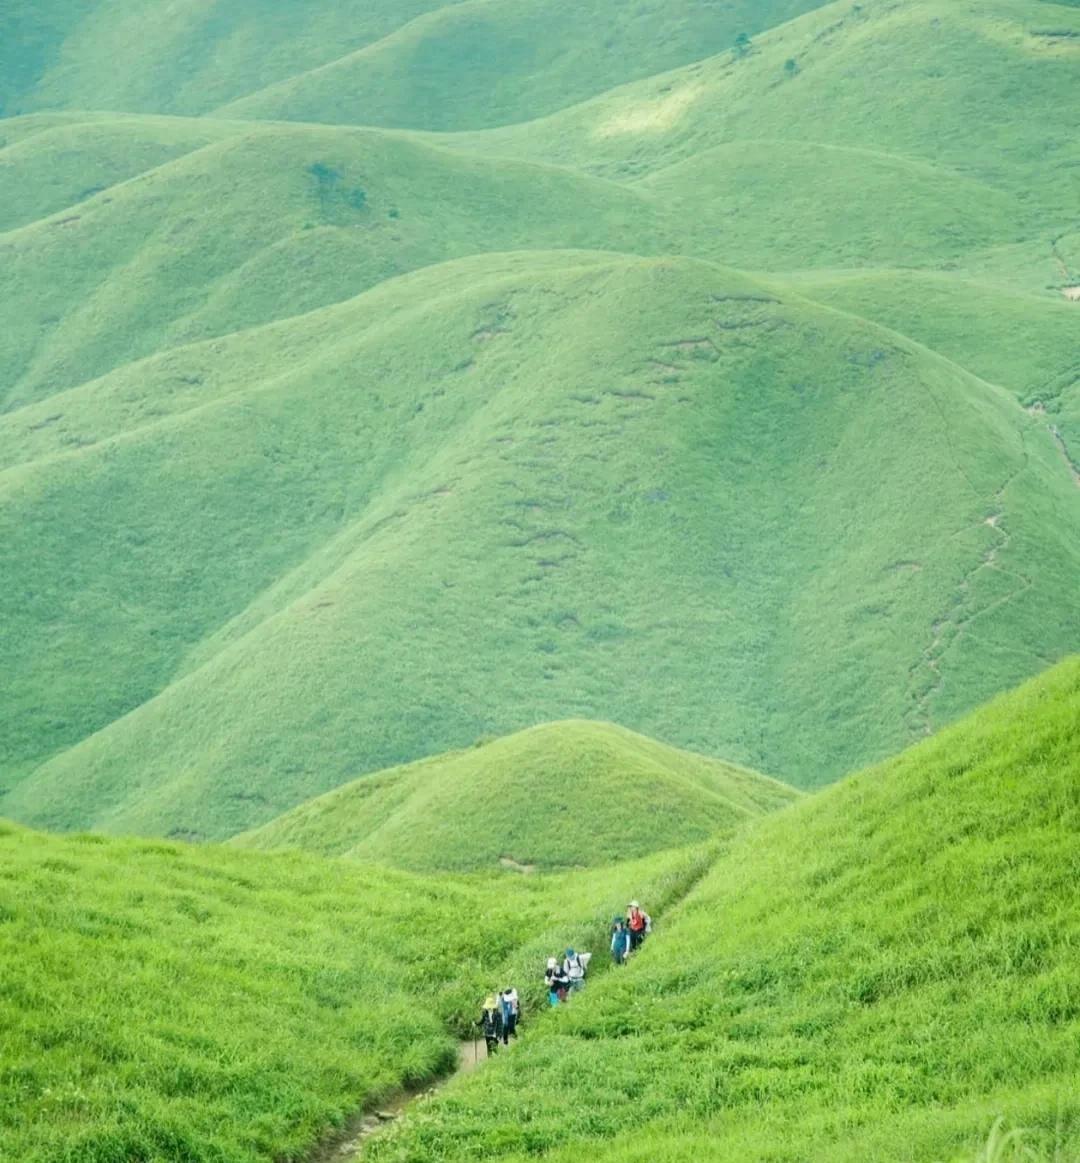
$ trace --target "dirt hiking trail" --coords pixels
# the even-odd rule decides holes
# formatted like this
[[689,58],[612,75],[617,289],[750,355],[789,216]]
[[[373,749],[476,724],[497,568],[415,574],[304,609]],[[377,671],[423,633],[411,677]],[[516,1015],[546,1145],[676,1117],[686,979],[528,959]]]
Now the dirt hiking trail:
[[457,1065],[452,1072],[412,1088],[405,1088],[386,1098],[374,1108],[356,1114],[309,1155],[305,1163],[345,1163],[355,1159],[360,1154],[367,1139],[398,1120],[413,1103],[436,1093],[451,1080],[473,1071],[488,1058],[485,1041],[481,1038],[478,1042],[466,1041],[459,1043]]

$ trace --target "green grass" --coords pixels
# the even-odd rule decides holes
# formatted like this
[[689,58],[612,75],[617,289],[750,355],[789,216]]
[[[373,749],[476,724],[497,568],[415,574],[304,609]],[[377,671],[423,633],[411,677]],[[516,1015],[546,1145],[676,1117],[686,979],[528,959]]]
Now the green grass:
[[45,108],[105,109],[137,112],[200,113],[255,88],[327,62],[387,36],[407,21],[428,11],[451,4],[455,0],[327,0],[306,8],[239,0],[226,8],[208,7],[193,0],[181,0],[165,14],[150,0],[47,0],[46,4],[17,1],[7,6],[0,46],[0,113],[18,113]]
[[608,917],[635,891],[660,911],[702,871],[704,853],[690,850],[572,876],[429,878],[295,854],[279,856],[84,836],[60,839],[0,824],[0,1157],[21,1163],[129,1163],[136,1159],[249,1163],[305,1159],[314,1142],[356,1110],[446,1071],[456,1062],[456,1037],[468,1035],[483,995],[513,979],[523,991],[527,1018],[541,1014],[543,959],[569,942],[600,948]]
[[109,118],[98,121],[75,115],[58,123],[44,115],[0,123],[0,231],[6,232],[76,206],[113,187],[228,135],[228,127],[202,122],[155,118]]
[[[938,166],[1023,197],[1030,207],[1074,230],[1078,112],[1066,99],[1080,59],[1080,13],[1064,7],[1047,8],[1030,0],[988,0],[986,4],[875,0],[855,6],[839,0],[760,36],[745,57],[730,52],[625,86],[533,123],[459,138],[462,148],[484,147],[564,163],[627,179],[648,175],[727,143],[781,142],[868,150],[885,160]],[[849,166],[857,190],[861,180],[857,158]],[[799,195],[795,184],[785,185],[784,194]],[[798,65],[794,76],[784,67],[789,59]]]
[[813,298],[878,321],[913,338],[1015,394],[1024,407],[1057,434],[1063,462],[1080,468],[1080,358],[1078,354],[1076,305],[1061,298],[1048,302],[1046,298],[984,281],[974,281],[951,275],[885,271],[826,275],[800,281],[800,289]]
[[243,846],[266,849],[297,848],[327,856],[348,856],[421,871],[444,869],[467,870],[506,865],[531,869],[608,863],[710,838],[720,830],[792,802],[794,790],[755,773],[669,747],[610,724],[571,721],[544,725],[463,751],[362,778],[307,803],[236,841]]
[[611,0],[584,0],[572,6],[556,0],[327,0],[305,8],[247,0],[234,0],[225,8],[184,0],[171,6],[165,18],[152,0],[52,0],[46,6],[15,0],[0,31],[0,114],[61,107],[198,115],[231,102],[246,117],[461,128],[502,123],[557,109],[622,82],[691,61],[729,47],[739,32],[754,33],[819,5],[822,0],[734,0],[719,7],[707,0],[643,0],[630,9]]
[[1080,869],[1080,660],[1073,659],[918,747],[745,829],[630,968],[593,988],[581,1005],[557,1014],[514,1055],[453,1086],[368,1150],[375,1163],[476,1158],[714,1160],[972,1160],[981,1152],[1009,1158],[994,1122],[1002,1117],[1042,1159],[1073,1159],[1080,1153],[1078,916],[1074,890]]
[[1038,236],[1047,217],[1028,199],[948,168],[874,150],[787,140],[739,140],[706,149],[640,180],[632,188],[649,194],[681,219],[687,247],[735,266],[785,271],[830,267],[876,268],[897,265],[938,269],[961,265],[982,249]]
[[[0,811],[36,826],[209,839],[315,848],[287,855],[23,831],[0,833],[0,1156],[30,1163],[286,1163],[357,1107],[446,1068],[479,996],[512,975],[538,1007],[537,966],[566,941],[602,949],[603,919],[634,893],[661,921],[636,965],[535,1027],[526,1045],[429,1105],[371,1151],[377,1159],[946,1161],[1080,1155],[1076,898],[1080,666],[1075,660],[910,751],[760,822],[735,825],[782,794],[748,768],[812,789],[918,741],[1080,647],[1080,307],[1062,294],[1079,285],[1080,8],[1041,0],[579,0],[231,0],[16,0],[0,23]],[[678,911],[665,915],[709,864],[709,876]]]
[[[553,719],[605,719],[811,787],[893,752],[1080,646],[1075,589],[1080,510],[1075,312],[1060,291],[1080,282],[1075,199],[1077,8],[1025,0],[732,4],[470,0],[448,5],[325,0],[300,13],[247,0],[230,5],[70,2],[12,8],[1,58],[4,109],[41,111],[0,121],[0,529],[4,536],[0,803],[29,823],[226,837],[364,774]],[[264,120],[374,121],[396,129]]]
[[[554,718],[604,718],[810,786],[889,753],[1078,646],[1074,591],[1078,415],[1071,306],[1058,293],[1080,275],[1073,190],[1075,37],[1075,9],[1017,0],[749,6],[564,5],[498,0],[447,6],[326,3],[299,28],[297,14],[238,2],[225,14],[182,2],[161,22],[138,0],[34,9],[44,56],[10,75],[35,115],[0,122],[0,310],[0,506],[17,550],[1,567],[8,633],[0,660],[7,707],[0,782],[8,810],[40,823],[225,836],[369,771]],[[413,129],[533,118],[603,89],[583,104],[485,133],[434,134],[186,116],[250,97],[249,116],[363,117]],[[780,303],[713,312],[707,298],[743,281],[689,257],[766,272],[748,285]],[[394,686],[400,659],[410,659],[404,707]],[[328,629],[310,634],[307,599]],[[71,113],[81,103],[127,112]]]
[[[1056,657],[1074,641],[1080,494],[1046,425],[1009,396],[895,333],[707,264],[561,252],[485,258],[415,273],[349,301],[258,332],[175,351],[4,417],[9,446],[32,457],[0,476],[8,556],[4,579],[8,782],[5,811],[36,825],[226,837],[365,773],[547,720],[590,716],[598,706],[629,727],[811,787],[894,750]],[[64,671],[39,646],[45,626]]]
[[381,41],[310,72],[299,74],[224,106],[218,113],[225,116],[403,127],[442,131],[473,129],[524,121],[568,106],[617,85],[728,50],[740,33],[753,34],[820,6],[823,0],[735,0],[720,6],[707,0],[641,0],[632,6],[607,0],[583,0],[570,6],[561,0],[467,0],[435,10]]
[[[366,131],[151,118],[120,118],[37,133],[0,154],[14,154],[10,184],[20,190],[11,212],[32,222],[3,236],[5,274],[0,303],[11,324],[0,338],[0,398],[7,411],[81,384],[128,362],[196,340],[220,336],[338,302],[393,276],[441,261],[476,253],[548,247],[620,248],[628,238],[648,253],[665,249],[663,218],[645,199],[608,183],[536,165],[468,158],[394,135]],[[109,179],[100,170],[120,164],[119,181],[80,202],[75,186]],[[74,160],[75,178],[65,180],[56,153],[71,157],[73,135],[94,165]],[[60,197],[33,176],[37,171],[59,184]],[[52,213],[65,198],[78,203]],[[138,170],[160,156],[160,166]]]

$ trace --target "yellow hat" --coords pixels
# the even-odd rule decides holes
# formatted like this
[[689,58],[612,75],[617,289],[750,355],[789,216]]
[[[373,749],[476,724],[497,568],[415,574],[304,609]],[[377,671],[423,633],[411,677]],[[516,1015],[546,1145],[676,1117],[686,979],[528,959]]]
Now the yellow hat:
[[495,1008],[495,999],[493,995],[489,995],[486,1000],[484,1004],[484,1009],[491,1009]]

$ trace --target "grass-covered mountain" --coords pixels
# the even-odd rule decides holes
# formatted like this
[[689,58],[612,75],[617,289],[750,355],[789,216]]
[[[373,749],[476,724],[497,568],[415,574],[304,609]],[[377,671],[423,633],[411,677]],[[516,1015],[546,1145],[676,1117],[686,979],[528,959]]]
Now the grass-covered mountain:
[[[602,704],[621,722],[812,785],[855,764],[868,747],[893,750],[1061,649],[1076,625],[1071,579],[1080,567],[1080,495],[1046,426],[1009,395],[896,333],[708,263],[557,252],[496,256],[428,269],[301,318],[158,356],[4,417],[10,446],[33,453],[0,477],[5,537],[22,584],[2,590],[12,654],[6,753],[25,766],[6,809],[33,824],[224,837],[367,772],[510,726],[583,715]],[[62,562],[70,603],[56,606],[55,563]],[[57,653],[39,649],[45,622]]]
[[582,0],[570,6],[560,0],[324,0],[304,8],[271,0],[235,0],[227,6],[180,0],[164,19],[152,0],[50,0],[10,5],[0,44],[0,115],[47,109],[87,109],[200,115],[235,104],[243,117],[453,129],[516,121],[566,106],[620,83],[721,52],[741,33],[755,33],[820,5],[821,0],[732,0],[720,6],[708,0],[644,0],[631,9],[612,0]]
[[750,771],[669,747],[610,724],[573,721],[543,725],[476,747],[359,779],[296,808],[259,829],[237,838],[242,846],[265,849],[297,848],[327,856],[347,856],[420,871],[507,866],[528,871],[559,866],[590,866],[638,857],[678,845],[705,841],[720,831],[792,802],[796,794],[791,788]]
[[710,3],[416,2],[216,5],[57,1],[7,6],[0,43],[0,495],[0,700],[0,808],[31,824],[225,838],[362,775],[554,719],[604,719],[810,787],[900,748],[1080,646],[1080,395],[1077,347],[1080,228],[1076,207],[1080,11],[1041,0]]
[[1080,865],[1080,663],[1074,659],[906,753],[746,828],[628,969],[591,985],[583,1004],[560,1010],[511,1055],[414,1112],[399,1133],[373,1142],[364,1157],[397,1163],[463,1159],[658,1160],[892,1161],[979,1160],[996,1119],[1025,1135],[999,1144],[995,1159],[1073,1160],[1080,1152],[1080,969],[1075,955],[1080,933],[1075,887]]

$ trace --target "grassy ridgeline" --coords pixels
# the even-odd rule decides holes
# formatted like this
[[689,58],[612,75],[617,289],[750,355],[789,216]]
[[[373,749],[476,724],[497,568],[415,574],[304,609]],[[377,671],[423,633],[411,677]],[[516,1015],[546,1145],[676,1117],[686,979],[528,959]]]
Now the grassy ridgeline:
[[789,803],[797,796],[791,788],[753,772],[670,747],[611,724],[572,721],[541,726],[474,748],[359,779],[303,805],[236,841],[243,846],[265,849],[296,848],[329,856],[349,856],[417,870],[491,868],[502,859],[530,867],[587,866],[636,857],[678,845],[703,841],[718,831]]
[[[1024,197],[1030,208],[1058,217],[1063,229],[1075,229],[1075,163],[1078,147],[1078,111],[1066,98],[1075,83],[1080,10],[1031,0],[989,0],[977,6],[937,0],[871,0],[856,6],[840,0],[764,34],[743,54],[730,52],[616,89],[531,124],[458,137],[457,145],[575,165],[630,181],[692,159],[707,161],[706,151],[730,143],[796,142],[794,177],[804,165],[803,147],[809,143],[856,151],[833,159],[858,190],[863,166],[891,160],[943,167],[942,182],[959,173]],[[803,191],[783,178],[784,194],[799,201]],[[847,198],[837,205],[836,221],[843,222]],[[700,188],[702,208],[706,208],[712,190]]]
[[216,111],[219,115],[261,119],[402,126],[431,130],[463,130],[525,121],[573,104],[611,87],[729,49],[740,34],[756,33],[822,5],[823,0],[730,0],[721,6],[706,0],[643,0],[631,7],[613,0],[581,0],[569,6],[564,0],[467,0],[459,5],[448,5],[365,50],[261,90]]
[[16,0],[5,9],[7,35],[0,44],[0,114],[36,108],[118,109],[197,113],[245,92],[256,76],[261,86],[382,38],[410,19],[440,6],[443,0],[328,0],[302,11],[276,5],[272,13],[256,0],[239,0],[226,11],[206,9],[194,0],[181,0],[164,20],[152,0],[123,0],[108,5],[97,0],[44,0],[35,4]]
[[634,891],[659,911],[704,868],[704,853],[686,851],[573,876],[430,878],[297,855],[278,856],[86,836],[59,839],[0,824],[0,1158],[27,1163],[130,1163],[135,1159],[203,1160],[230,1163],[300,1159],[322,1133],[360,1107],[447,1069],[457,1059],[453,1030],[466,1037],[483,994],[513,981],[523,990],[528,1018],[540,1013],[543,960],[569,942],[602,951],[606,921]]
[[464,128],[520,120],[554,110],[620,83],[728,48],[739,33],[754,33],[821,4],[823,0],[730,0],[720,7],[708,0],[642,0],[632,10],[611,0],[443,0],[323,0],[302,9],[244,0],[209,9],[197,0],[178,0],[164,20],[153,0],[12,0],[0,49],[0,113],[47,108],[81,108],[188,114],[205,114],[228,102],[244,117]]
[[9,222],[23,225],[1,237],[5,274],[0,290],[0,309],[11,322],[0,337],[0,406],[9,411],[88,382],[134,360],[340,302],[395,276],[453,258],[519,249],[587,247],[652,254],[675,249],[664,212],[645,196],[612,183],[535,164],[467,157],[403,135],[327,127],[96,116],[77,126],[43,123],[0,154],[0,189],[7,193]]
[[1076,889],[1080,865],[1080,660],[1075,658],[916,748],[746,830],[628,972],[607,980],[513,1057],[454,1087],[370,1152],[378,1163],[476,1158],[574,1160],[715,1160],[834,1161],[971,1159],[998,1116],[1031,1131],[1027,1141],[1047,1158],[1073,1159],[1080,1150],[1080,967]]
[[[53,110],[0,123],[0,408],[0,619],[0,809],[32,823],[224,837],[357,776],[551,718],[605,718],[811,786],[892,752],[1075,648],[1080,390],[1075,384],[1075,308],[1060,292],[1080,280],[1075,222],[1077,9],[1025,0],[732,4],[470,0],[451,6],[324,0],[305,17],[242,0],[223,9],[183,0],[160,22],[145,0],[13,7],[26,61],[0,60],[6,104]],[[78,103],[193,113],[250,97],[247,114],[463,126],[537,114],[623,80],[721,49],[709,58],[623,85],[539,120],[485,132],[442,134],[202,117],[55,112]],[[611,253],[683,255],[774,272],[764,283],[678,260],[625,259]],[[780,304],[712,310],[747,288]]]
[[479,258],[417,272],[351,300],[260,331],[182,349],[2,418],[0,443],[25,460],[0,476],[5,615],[7,813],[34,825],[229,837],[362,774],[543,720],[604,715],[656,736],[811,786],[897,748],[1076,644],[1080,494],[1047,427],[1010,396],[897,334],[705,262],[535,252]]

